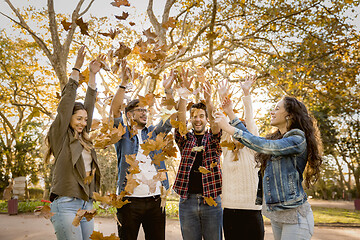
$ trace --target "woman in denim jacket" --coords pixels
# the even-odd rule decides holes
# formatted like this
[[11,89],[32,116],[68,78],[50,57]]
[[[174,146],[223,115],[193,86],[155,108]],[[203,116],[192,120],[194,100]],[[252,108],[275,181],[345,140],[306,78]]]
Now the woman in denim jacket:
[[319,175],[321,162],[321,142],[318,130],[315,121],[309,114],[304,104],[295,98],[286,96],[279,102],[271,113],[271,125],[277,127],[277,131],[269,135],[265,138],[255,136],[248,131],[240,120],[235,115],[232,109],[232,102],[228,98],[223,101],[223,108],[225,112],[231,119],[230,125],[224,116],[221,112],[216,113],[216,121],[222,129],[230,134],[236,139],[246,146],[258,152],[256,159],[260,163],[263,174],[263,197],[265,201],[263,208],[263,214],[271,220],[272,227],[275,240],[283,240],[310,239],[313,233],[314,225],[313,215],[310,205],[307,201],[307,196],[302,186],[303,176],[307,187],[315,181]]

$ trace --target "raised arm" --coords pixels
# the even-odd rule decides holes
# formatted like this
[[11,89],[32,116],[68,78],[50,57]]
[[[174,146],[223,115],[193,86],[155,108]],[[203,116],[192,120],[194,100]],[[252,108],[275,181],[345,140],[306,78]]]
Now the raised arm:
[[253,134],[257,136],[259,135],[257,126],[254,119],[252,101],[250,91],[250,90],[257,78],[256,76],[247,76],[244,83],[240,82],[240,85],[243,91],[244,95],[242,99],[243,100],[245,116],[245,121],[247,129]]
[[210,126],[212,133],[216,135],[217,134],[221,131],[220,130],[219,126],[215,123],[215,119],[213,114],[214,110],[214,106],[211,99],[211,86],[209,81],[206,81],[204,85],[203,84],[204,97],[208,115]]
[[132,76],[131,75],[131,71],[126,65],[126,60],[122,60],[121,63],[121,70],[120,77],[122,81],[119,87],[118,88],[117,92],[116,92],[112,101],[110,109],[110,113],[112,113],[114,118],[119,118],[121,115],[121,107],[123,103],[123,98],[124,100],[126,86]]
[[105,61],[106,57],[105,55],[101,55],[97,57],[97,59],[92,60],[89,65],[89,76],[88,87],[84,103],[85,108],[87,111],[88,115],[87,126],[86,131],[90,131],[91,126],[92,122],[93,112],[96,99],[96,80],[95,82],[96,74],[100,71],[101,67],[101,62],[99,61]]

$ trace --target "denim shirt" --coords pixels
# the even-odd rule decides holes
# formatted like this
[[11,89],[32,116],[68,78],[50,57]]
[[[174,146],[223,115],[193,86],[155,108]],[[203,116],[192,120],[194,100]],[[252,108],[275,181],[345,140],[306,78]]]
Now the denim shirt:
[[[120,194],[125,188],[127,180],[126,179],[126,175],[128,172],[129,165],[126,161],[126,155],[138,154],[139,144],[138,136],[136,135],[130,138],[130,132],[128,126],[125,126],[123,120],[122,115],[118,118],[114,118],[114,124],[116,128],[121,124],[126,127],[126,133],[122,137],[115,145],[116,152],[118,161],[118,173],[117,190],[117,194]],[[163,121],[161,121],[155,126],[152,125],[148,127],[143,128],[141,132],[142,140],[145,142],[149,137],[148,133],[154,131],[150,139],[155,139],[158,134],[162,132],[169,133],[172,127],[168,119],[163,125]],[[161,182],[163,186],[167,189],[169,188],[168,176],[166,172],[166,179]],[[164,161],[161,161],[159,167],[156,163],[155,165],[156,170],[162,169],[166,169]],[[161,153],[161,150],[157,150],[155,151],[151,151],[149,155],[152,160],[155,154]]]
[[258,152],[271,155],[271,160],[267,162],[263,178],[263,191],[267,209],[270,211],[276,211],[295,208],[306,202],[307,196],[302,186],[303,174],[307,161],[307,145],[304,132],[298,129],[293,129],[286,133],[282,139],[275,140],[271,140],[255,136],[249,132],[238,118],[236,118],[230,124],[236,128],[233,137],[246,146]]

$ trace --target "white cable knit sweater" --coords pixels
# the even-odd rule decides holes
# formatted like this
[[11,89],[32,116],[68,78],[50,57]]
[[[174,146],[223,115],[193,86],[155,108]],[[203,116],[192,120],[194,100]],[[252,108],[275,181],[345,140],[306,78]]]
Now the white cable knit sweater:
[[[246,147],[239,150],[238,155],[238,161],[233,161],[235,157],[234,152],[229,150],[227,147],[222,147],[223,153],[222,178],[223,182],[222,189],[222,208],[255,210],[261,210],[261,206],[255,205],[258,183],[258,169],[255,162],[254,156],[255,152]],[[247,129],[253,134],[258,136],[258,130],[254,120],[251,95],[243,97],[243,101],[245,110],[245,121]],[[222,141],[234,141],[230,135],[224,132],[223,131]]]

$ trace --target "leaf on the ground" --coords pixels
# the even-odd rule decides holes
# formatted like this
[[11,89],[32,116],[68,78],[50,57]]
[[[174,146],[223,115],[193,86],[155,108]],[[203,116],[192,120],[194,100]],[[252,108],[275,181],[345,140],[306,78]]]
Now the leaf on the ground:
[[213,162],[210,164],[210,168],[215,168],[213,167],[217,166],[218,163],[217,162]]
[[127,12],[122,12],[122,15],[121,16],[115,15],[116,18],[120,20],[126,20],[129,15],[129,13]]
[[89,36],[88,29],[88,23],[84,22],[82,18],[82,17],[80,18],[75,21],[78,26],[80,27],[81,33],[81,34]]
[[67,22],[66,19],[63,19],[61,22],[62,25],[65,30],[67,31],[71,29],[71,25],[72,23],[71,22]]
[[46,205],[42,206],[40,206],[36,208],[34,214],[38,216],[42,216],[47,219],[49,219],[56,214],[53,212],[51,212],[51,210],[50,206]]
[[166,29],[170,27],[171,28],[175,28],[176,26],[176,21],[173,17],[169,17],[168,21],[162,24],[162,27],[166,28]]
[[193,147],[191,151],[194,152],[202,152],[204,150],[204,146],[196,146],[194,147]]
[[117,58],[122,59],[131,53],[131,49],[124,44],[123,42],[119,42],[119,48],[114,52],[114,56],[119,57]]
[[90,239],[95,240],[119,240],[121,239],[114,234],[116,233],[113,233],[109,236],[104,236],[101,232],[95,231],[94,230],[90,237]]
[[112,5],[116,7],[124,6],[128,7],[130,6],[130,2],[129,4],[128,0],[114,0],[114,2],[111,2],[111,6]]
[[217,206],[216,200],[215,202],[214,199],[211,197],[204,197],[204,198],[206,202],[209,206]]
[[207,174],[212,172],[210,171],[204,167],[202,166],[201,165],[198,169],[200,173],[201,172],[203,174]]
[[120,32],[120,30],[118,29],[110,29],[109,32],[102,33],[104,32],[99,32],[99,34],[104,36],[106,37],[110,37],[111,39],[115,39],[115,38]]
[[125,191],[129,193],[129,194],[133,194],[134,189],[140,184],[134,179],[132,174],[127,174],[126,176],[127,182],[125,187]]
[[185,122],[182,122],[171,119],[170,122],[173,127],[177,129],[178,129],[179,132],[181,136],[185,136],[188,132],[188,130]]

